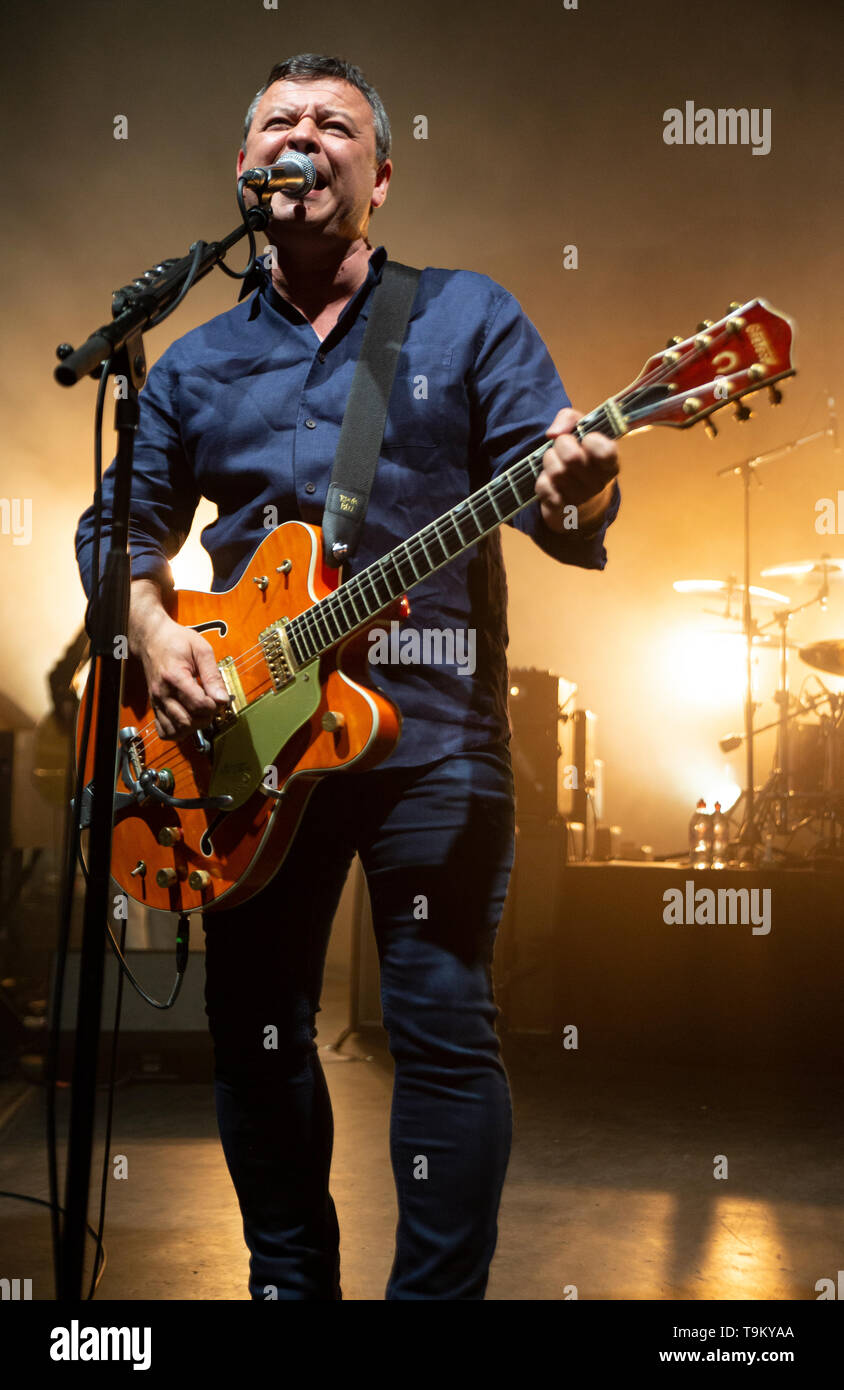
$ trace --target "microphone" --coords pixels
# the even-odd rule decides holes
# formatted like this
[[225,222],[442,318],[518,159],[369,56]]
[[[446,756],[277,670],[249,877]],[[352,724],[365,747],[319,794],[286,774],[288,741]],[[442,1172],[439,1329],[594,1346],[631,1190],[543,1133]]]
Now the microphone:
[[829,396],[827,402],[830,426],[828,432],[832,436],[834,452],[840,453],[840,444],[838,430],[838,422],[836,410],[836,402],[834,396]]
[[256,167],[246,171],[240,176],[240,181],[244,186],[252,189],[262,196],[269,196],[276,192],[281,192],[291,198],[304,197],[315,187],[317,172],[311,160],[306,156],[294,151],[284,155],[272,166]]

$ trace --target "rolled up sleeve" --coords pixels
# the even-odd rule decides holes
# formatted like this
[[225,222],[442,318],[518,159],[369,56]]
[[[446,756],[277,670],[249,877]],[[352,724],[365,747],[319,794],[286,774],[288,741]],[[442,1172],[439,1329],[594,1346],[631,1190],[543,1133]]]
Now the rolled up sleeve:
[[[470,389],[491,477],[496,477],[539,445],[558,411],[571,404],[552,360],[538,332],[511,293],[504,291],[494,307],[472,372]],[[603,569],[608,561],[604,538],[621,505],[618,485],[599,529],[587,536],[574,529],[559,534],[550,530],[543,520],[538,502],[527,506],[509,520],[509,525],[529,536],[548,555],[559,562],[592,569]]]

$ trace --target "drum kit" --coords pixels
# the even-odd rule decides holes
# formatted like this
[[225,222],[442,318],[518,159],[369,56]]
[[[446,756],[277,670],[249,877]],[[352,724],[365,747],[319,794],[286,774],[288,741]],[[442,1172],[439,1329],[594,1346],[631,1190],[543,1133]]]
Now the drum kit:
[[[780,564],[761,571],[761,578],[777,582],[810,583],[818,588],[806,601],[794,604],[780,591],[728,580],[680,580],[673,586],[679,593],[723,596],[727,605],[721,617],[742,621],[747,648],[744,734],[730,734],[719,742],[724,753],[744,745],[747,757],[746,786],[730,813],[737,825],[737,808],[742,807],[741,827],[736,840],[736,861],[742,864],[803,860],[844,862],[844,693],[829,689],[819,673],[844,679],[844,638],[830,638],[802,646],[789,638],[789,625],[794,616],[818,604],[825,610],[832,584],[844,583],[844,559],[824,555],[820,559]],[[779,654],[779,687],[773,698],[780,711],[773,722],[757,725],[751,684],[753,651],[760,646],[777,647]],[[753,744],[759,734],[776,729],[776,746],[771,770],[763,786],[755,787]],[[808,667],[797,698],[790,693],[791,662],[794,656]],[[765,606],[774,616],[761,623],[752,614],[752,604]],[[811,681],[815,685],[809,697],[802,692]],[[741,611],[733,612],[734,599]]]

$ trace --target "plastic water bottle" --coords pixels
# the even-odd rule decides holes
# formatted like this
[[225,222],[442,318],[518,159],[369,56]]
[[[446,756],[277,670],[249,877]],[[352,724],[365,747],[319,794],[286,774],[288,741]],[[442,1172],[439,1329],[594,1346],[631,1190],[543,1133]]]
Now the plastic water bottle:
[[689,823],[689,855],[691,866],[695,868],[709,868],[712,859],[713,837],[713,817],[705,812],[706,802],[701,798],[698,802]]
[[723,815],[720,802],[716,801],[714,805],[714,813],[711,818],[712,843],[711,868],[720,869],[727,867],[730,833],[728,819]]

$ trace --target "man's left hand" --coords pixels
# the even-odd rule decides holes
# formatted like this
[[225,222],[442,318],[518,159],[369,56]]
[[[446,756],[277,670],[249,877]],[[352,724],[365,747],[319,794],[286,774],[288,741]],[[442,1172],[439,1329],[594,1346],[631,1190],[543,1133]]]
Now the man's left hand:
[[592,531],[597,529],[615,491],[615,479],[620,471],[616,443],[598,432],[589,432],[580,442],[572,432],[575,424],[584,416],[574,408],[565,408],[559,412],[546,432],[553,442],[544,456],[542,471],[536,481],[535,490],[540,502],[543,519],[550,530],[560,534],[572,528],[564,526],[565,508],[574,504],[578,509],[578,530]]

